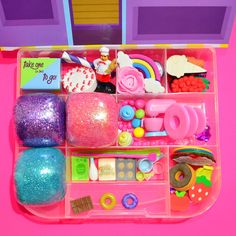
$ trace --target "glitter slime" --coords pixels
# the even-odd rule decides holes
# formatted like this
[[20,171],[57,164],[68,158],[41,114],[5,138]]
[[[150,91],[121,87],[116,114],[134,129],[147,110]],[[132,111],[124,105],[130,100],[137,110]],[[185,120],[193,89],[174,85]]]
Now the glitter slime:
[[16,129],[19,139],[22,140],[25,146],[40,147],[61,145],[64,141],[65,135],[65,102],[55,94],[45,93],[35,93],[37,94],[32,94],[21,96],[17,101],[14,112]]
[[75,146],[90,147],[103,147],[108,146],[114,144],[117,138],[118,132],[118,108],[115,100],[112,96],[108,94],[96,93],[75,93],[70,95],[68,99],[66,108],[67,112],[67,139],[69,143]]
[[65,195],[66,190],[65,177],[65,158],[61,151],[56,148],[35,148],[26,150],[22,152],[19,158],[16,163],[14,175],[15,184],[16,188],[16,193],[18,201],[23,204],[28,205],[41,205],[54,203],[59,201],[63,199]]

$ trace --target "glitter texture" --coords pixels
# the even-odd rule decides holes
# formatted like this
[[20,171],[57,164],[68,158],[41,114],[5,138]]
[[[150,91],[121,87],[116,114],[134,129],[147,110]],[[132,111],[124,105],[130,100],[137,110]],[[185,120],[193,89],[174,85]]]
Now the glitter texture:
[[65,177],[65,158],[61,151],[57,149],[53,148],[33,148],[22,152],[16,164],[15,168],[14,177],[16,189],[17,197],[20,203],[28,205],[39,205],[50,204],[59,201],[64,198],[66,190]]
[[211,136],[210,131],[210,126],[207,126],[203,132],[199,134],[196,135],[196,139],[200,141],[208,142]]
[[118,132],[118,108],[114,98],[113,99],[112,95],[99,93],[72,93],[69,97],[67,103],[67,139],[69,143],[76,146],[87,147],[103,147],[108,146],[114,144],[117,138]]
[[65,102],[55,94],[45,93],[38,93],[36,94],[32,94],[21,96],[17,101],[15,108],[15,119],[16,129],[18,137],[22,140],[25,146],[40,147],[53,146],[60,145],[64,142],[65,134]]

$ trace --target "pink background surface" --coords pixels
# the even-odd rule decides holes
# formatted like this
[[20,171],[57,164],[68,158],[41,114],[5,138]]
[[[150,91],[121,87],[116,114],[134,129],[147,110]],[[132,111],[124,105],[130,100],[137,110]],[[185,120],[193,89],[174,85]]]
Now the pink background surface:
[[167,236],[172,235],[186,234],[191,235],[219,235],[224,234],[231,235],[235,235],[235,216],[236,206],[235,202],[236,190],[236,178],[235,169],[236,165],[235,148],[236,121],[234,116],[236,113],[236,93],[235,89],[236,85],[235,71],[236,65],[236,21],[235,23],[229,49],[217,49],[218,69],[219,104],[220,118],[221,155],[222,165],[222,188],[221,193],[215,205],[202,215],[178,224],[87,224],[42,224],[31,220],[23,216],[13,208],[10,193],[10,185],[13,161],[13,155],[10,144],[9,137],[10,121],[12,114],[12,110],[14,103],[14,82],[7,75],[12,72],[11,67],[6,64],[2,65],[0,60],[0,79],[1,83],[0,106],[1,110],[0,115],[0,143],[1,151],[0,174],[0,235],[16,235],[20,233],[26,235],[39,235],[50,236],[55,235],[59,236],[64,235],[124,235],[144,235],[148,234],[163,235]]

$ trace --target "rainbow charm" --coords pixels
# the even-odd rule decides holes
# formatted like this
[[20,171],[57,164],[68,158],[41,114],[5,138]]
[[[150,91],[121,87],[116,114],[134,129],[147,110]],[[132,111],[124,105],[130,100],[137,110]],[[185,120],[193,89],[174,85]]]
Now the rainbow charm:
[[156,64],[152,59],[146,56],[139,54],[131,54],[128,56],[132,59],[133,63],[133,67],[134,67],[143,73],[145,79],[146,78],[151,78],[160,81],[161,78],[160,73]]

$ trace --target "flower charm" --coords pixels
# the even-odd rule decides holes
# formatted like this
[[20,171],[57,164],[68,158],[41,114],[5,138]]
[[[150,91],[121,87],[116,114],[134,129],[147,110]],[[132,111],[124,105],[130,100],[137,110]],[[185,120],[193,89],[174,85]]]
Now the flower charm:
[[136,69],[132,67],[123,67],[118,70],[118,74],[117,81],[118,79],[117,89],[119,93],[137,94],[144,93],[144,79],[143,74]]

